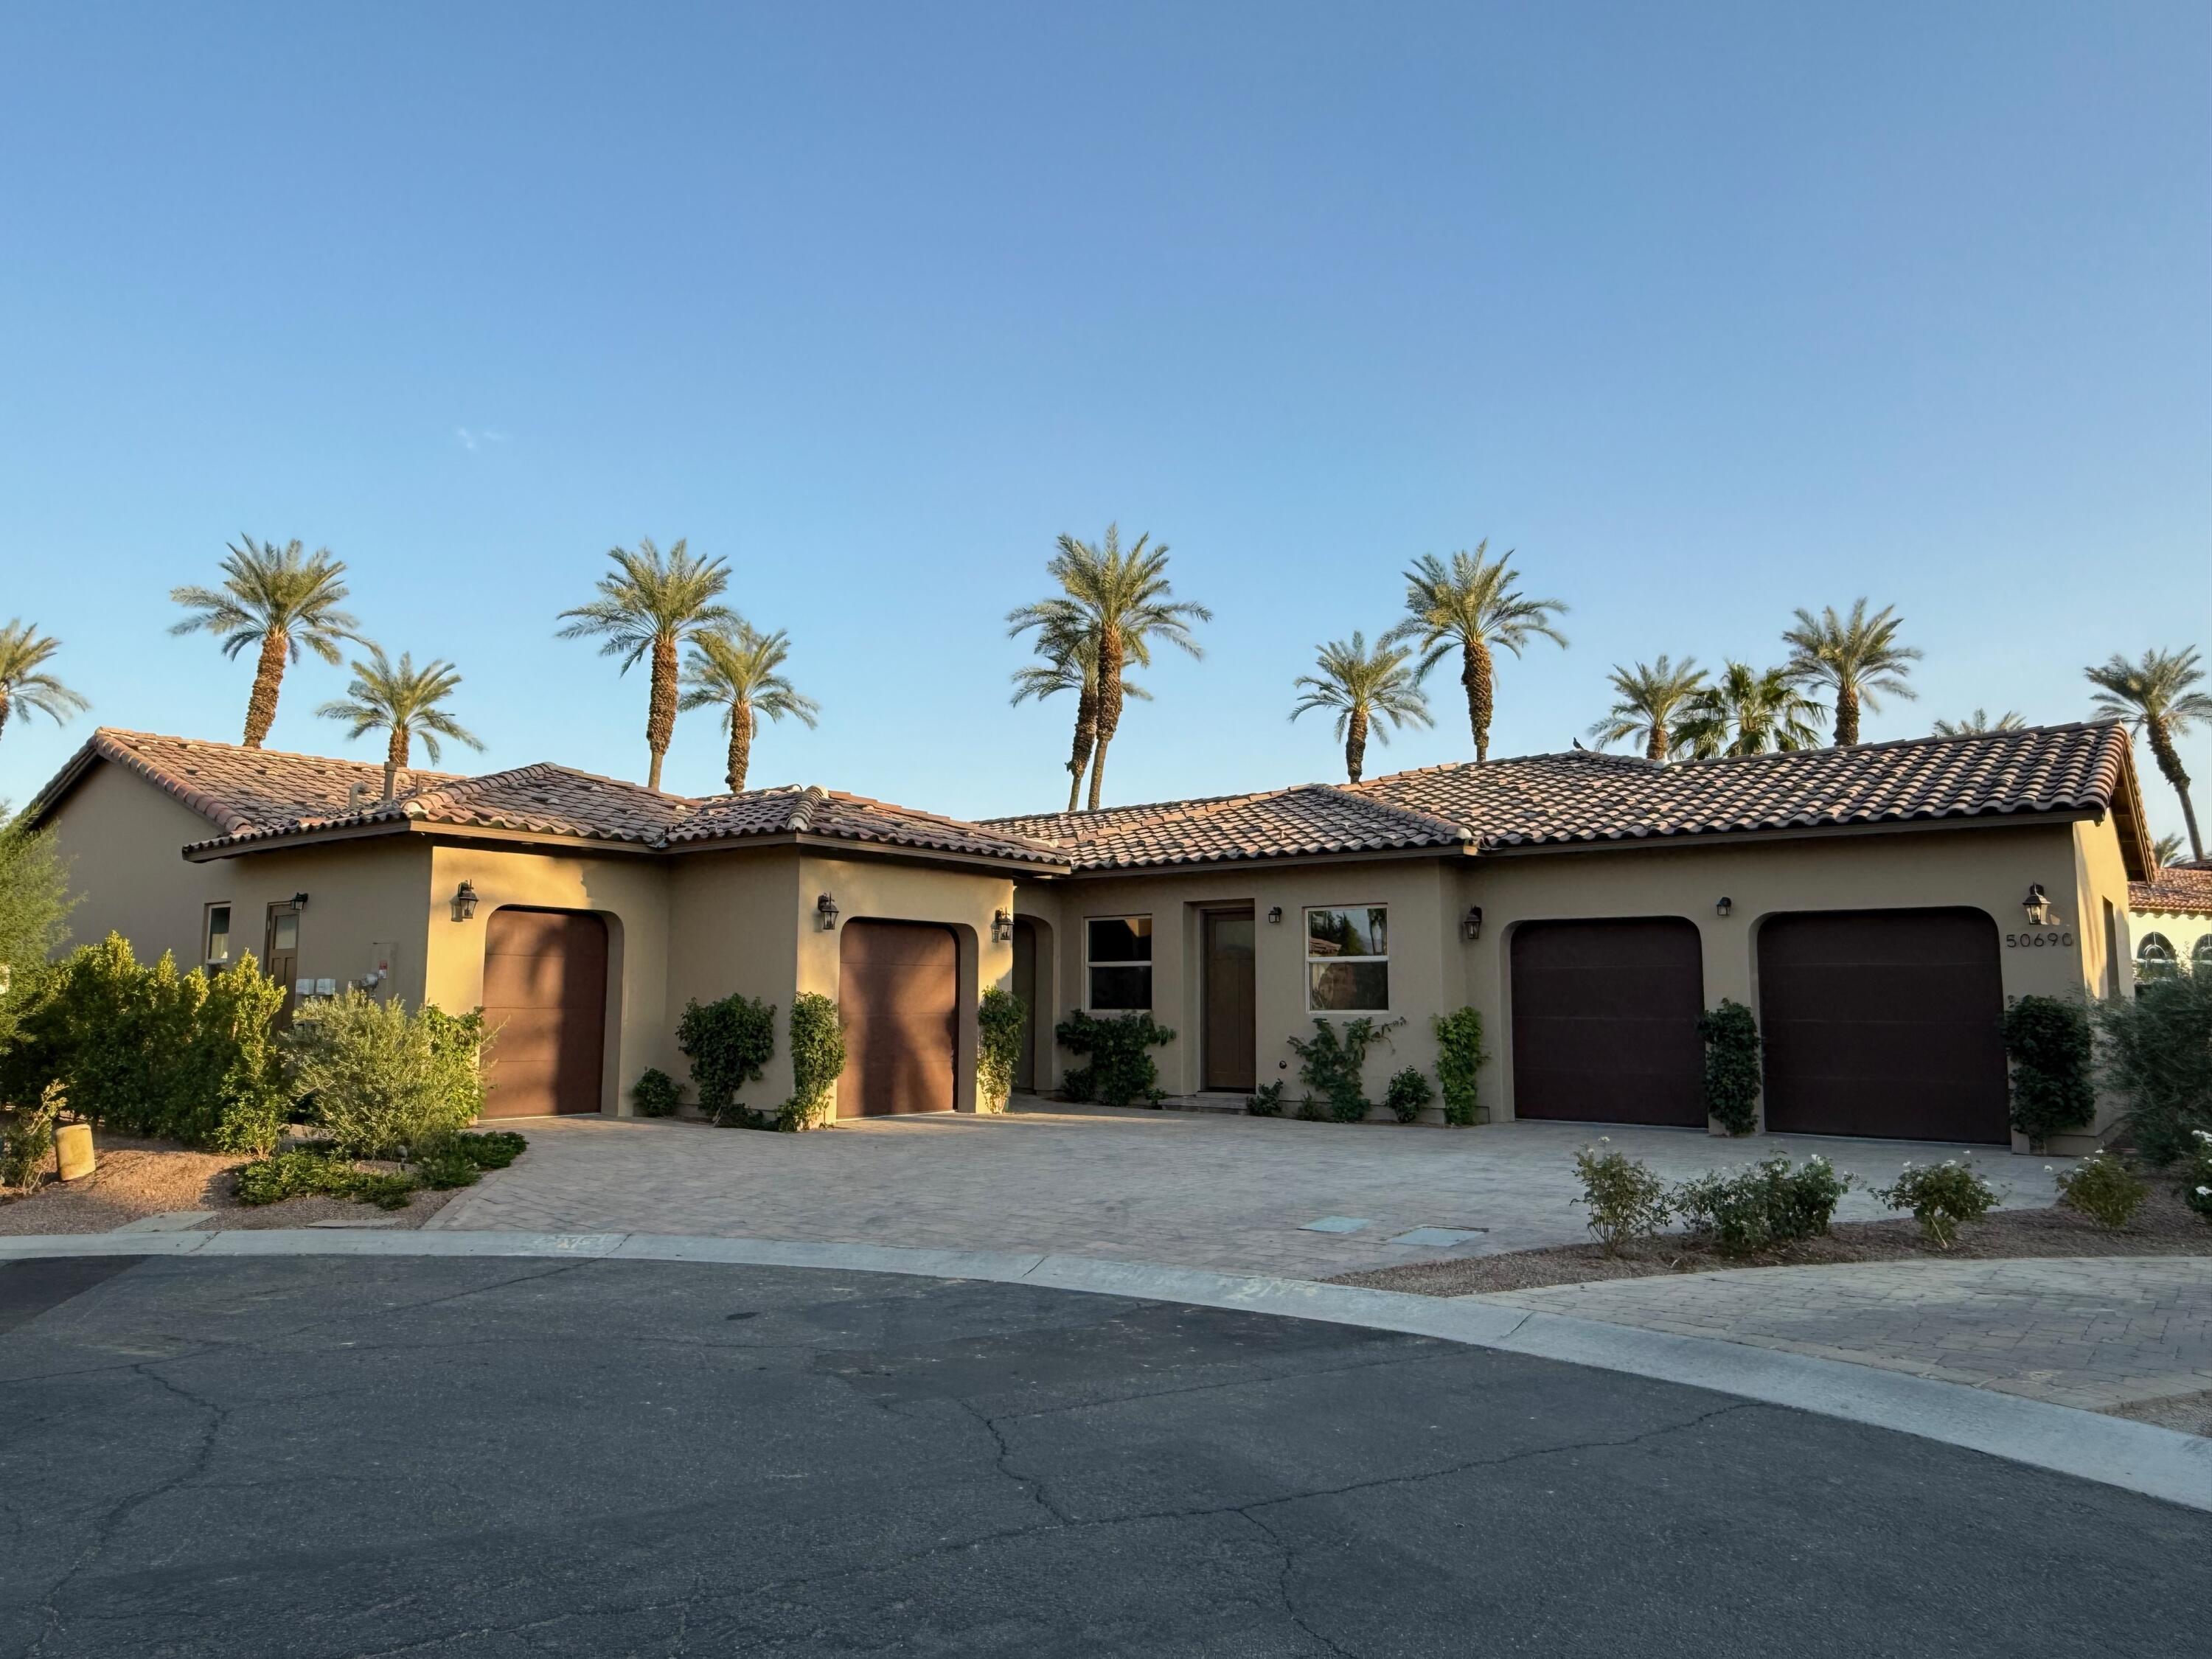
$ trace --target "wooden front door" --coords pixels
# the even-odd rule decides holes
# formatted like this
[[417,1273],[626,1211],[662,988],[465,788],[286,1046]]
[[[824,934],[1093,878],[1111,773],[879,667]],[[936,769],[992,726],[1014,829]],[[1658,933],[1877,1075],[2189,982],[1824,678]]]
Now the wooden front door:
[[493,913],[487,924],[483,1006],[486,1024],[495,1031],[487,1076],[491,1085],[484,1113],[487,1117],[595,1113],[601,1109],[607,981],[608,934],[602,917],[587,912],[504,908]]
[[1206,912],[1204,918],[1204,984],[1205,1020],[1202,1087],[1208,1091],[1250,1092],[1255,1086],[1255,922],[1251,912]]
[[856,920],[843,926],[840,940],[840,1007],[846,1024],[847,1064],[837,1087],[837,1115],[842,1117],[897,1115],[952,1109],[954,1104],[958,972],[957,941],[950,930],[936,925]]
[[268,906],[264,939],[264,968],[269,977],[284,987],[284,999],[276,1022],[277,1029],[288,1029],[291,1024],[296,999],[295,986],[297,972],[300,917],[299,907],[288,901]]

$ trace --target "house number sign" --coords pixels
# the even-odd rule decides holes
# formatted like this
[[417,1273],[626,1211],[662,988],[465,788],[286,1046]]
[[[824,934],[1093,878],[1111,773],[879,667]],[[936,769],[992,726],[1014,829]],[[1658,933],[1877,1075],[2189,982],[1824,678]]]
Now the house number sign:
[[2040,932],[2026,932],[2008,933],[2004,938],[2008,949],[2071,947],[2075,943],[2075,937],[2071,931],[2050,930]]

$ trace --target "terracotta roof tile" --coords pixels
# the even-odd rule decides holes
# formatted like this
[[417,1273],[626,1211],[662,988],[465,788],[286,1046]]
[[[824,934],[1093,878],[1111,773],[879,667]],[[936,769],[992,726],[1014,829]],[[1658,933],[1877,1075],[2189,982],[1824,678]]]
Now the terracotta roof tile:
[[1261,858],[1454,847],[1472,839],[1462,829],[1425,812],[1328,785],[1309,785],[1260,793],[1073,814],[1056,814],[991,821],[994,826],[1054,843],[1080,868],[1101,869],[1218,862]]
[[667,836],[672,846],[769,833],[793,832],[842,840],[999,858],[1058,866],[1066,861],[1060,851],[1015,831],[993,829],[848,793],[810,786],[757,791],[698,801]]
[[2162,867],[2150,880],[2129,884],[2130,907],[2136,912],[2212,915],[2212,866],[2177,865]]

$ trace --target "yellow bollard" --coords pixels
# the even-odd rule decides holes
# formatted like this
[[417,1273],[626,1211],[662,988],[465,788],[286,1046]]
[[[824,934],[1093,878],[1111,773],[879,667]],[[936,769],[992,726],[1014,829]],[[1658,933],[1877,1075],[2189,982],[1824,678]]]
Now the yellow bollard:
[[95,1166],[95,1158],[90,1126],[76,1123],[62,1126],[55,1133],[60,1180],[67,1182],[93,1175]]

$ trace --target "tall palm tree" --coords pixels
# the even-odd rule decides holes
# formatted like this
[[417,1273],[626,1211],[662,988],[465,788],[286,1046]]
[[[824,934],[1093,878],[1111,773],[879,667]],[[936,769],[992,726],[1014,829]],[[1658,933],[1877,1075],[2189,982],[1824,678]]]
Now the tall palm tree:
[[1293,684],[1305,693],[1291,712],[1292,721],[1312,708],[1335,711],[1334,733],[1344,744],[1347,780],[1355,785],[1361,781],[1366,743],[1370,732],[1378,743],[1388,744],[1390,729],[1405,725],[1433,725],[1425,694],[1420,690],[1417,671],[1410,665],[1415,653],[1412,647],[1377,645],[1370,653],[1361,632],[1355,630],[1349,642],[1332,641],[1318,647],[1317,675],[1300,676]]
[[2154,867],[2160,868],[2178,863],[2180,860],[2185,844],[2182,836],[2173,833],[2169,833],[2157,838],[2154,844]]
[[368,660],[355,659],[346,698],[325,702],[317,711],[319,717],[351,722],[350,739],[376,729],[388,732],[387,753],[384,769],[383,799],[394,799],[399,773],[410,764],[411,739],[418,735],[433,763],[441,757],[440,738],[448,738],[481,751],[484,745],[441,706],[462,680],[452,664],[435,659],[417,669],[404,652],[395,666],[379,646],[369,644]]
[[[1079,614],[1070,605],[1060,625],[1043,629],[1035,647],[1042,660],[1016,671],[1012,678],[1016,690],[1010,702],[1016,706],[1032,698],[1041,701],[1064,690],[1077,693],[1073,738],[1066,767],[1071,777],[1067,811],[1073,812],[1079,805],[1083,781],[1096,743],[1097,701],[1097,641],[1095,634],[1084,628]],[[1125,697],[1150,701],[1150,693],[1129,679],[1125,669],[1121,684]]]
[[16,707],[48,714],[58,725],[89,707],[88,701],[44,670],[61,642],[39,634],[35,625],[13,618],[0,632],[0,732]]
[[1958,720],[1937,720],[1933,724],[1933,734],[1939,737],[1957,737],[2024,729],[2026,722],[2017,711],[2007,710],[1992,719],[1984,708],[1977,707],[1968,717]]
[[1759,671],[1741,661],[1729,660],[1717,680],[1697,694],[1687,706],[1684,718],[1672,733],[1672,743],[1703,758],[1799,750],[1819,746],[1819,732],[1813,722],[1826,712],[1823,705],[1803,694],[1784,667]]
[[1650,665],[1639,662],[1632,668],[1615,666],[1609,678],[1617,697],[1607,717],[1592,725],[1589,732],[1601,746],[1626,739],[1642,738],[1646,757],[1655,763],[1668,760],[1671,745],[1670,730],[1706,685],[1705,673],[1688,657],[1677,667],[1664,653]]
[[1518,655],[1532,637],[1547,638],[1564,647],[1567,643],[1553,622],[1568,608],[1559,599],[1527,598],[1517,589],[1511,550],[1493,562],[1486,558],[1486,538],[1470,551],[1454,552],[1449,565],[1434,555],[1424,555],[1406,574],[1407,617],[1382,636],[1381,644],[1412,640],[1422,655],[1417,672],[1423,678],[1456,646],[1462,655],[1462,674],[1478,763],[1486,760],[1494,705],[1493,645]]
[[1881,695],[1912,699],[1918,695],[1906,683],[1911,663],[1923,656],[1919,648],[1899,645],[1896,635],[1903,622],[1888,605],[1869,617],[1863,596],[1855,602],[1847,617],[1840,617],[1833,607],[1825,607],[1819,618],[1804,608],[1796,611],[1796,626],[1785,631],[1782,638],[1793,652],[1784,670],[1800,686],[1827,688],[1834,692],[1834,744],[1845,746],[1859,742],[1861,708],[1879,712]]
[[729,738],[726,784],[732,793],[744,792],[758,714],[779,723],[788,715],[813,729],[820,705],[798,691],[781,671],[789,654],[789,638],[783,629],[764,635],[740,618],[727,633],[708,633],[694,638],[684,675],[684,692],[678,705],[683,710],[720,707]]
[[650,656],[650,684],[647,737],[650,757],[647,787],[658,791],[678,705],[678,648],[683,643],[737,623],[736,613],[718,600],[728,584],[726,562],[690,556],[685,538],[678,540],[665,557],[649,538],[641,538],[636,551],[615,547],[608,555],[617,568],[599,580],[598,599],[559,614],[574,621],[558,632],[561,638],[599,637],[602,654],[623,658],[622,672]]
[[2193,859],[2203,860],[2204,848],[2189,791],[2190,781],[2174,744],[2201,721],[2212,722],[2212,695],[2191,689],[2204,678],[2194,647],[2176,653],[2148,649],[2140,663],[2132,663],[2117,653],[2104,665],[2085,670],[2086,677],[2100,690],[2093,702],[2100,714],[2120,719],[2146,738],[2163,775],[2179,797]]
[[1093,811],[1101,805],[1106,756],[1117,730],[1125,697],[1124,669],[1130,661],[1148,667],[1154,640],[1174,643],[1196,658],[1205,653],[1189,632],[1193,623],[1211,620],[1212,611],[1199,603],[1175,600],[1166,572],[1168,545],[1151,545],[1146,533],[1125,550],[1119,544],[1117,526],[1110,524],[1101,544],[1095,546],[1063,533],[1048,569],[1061,587],[1061,594],[1009,613],[1010,632],[1018,635],[1035,628],[1048,639],[1055,630],[1087,633],[1097,641],[1097,708],[1088,803]]
[[203,631],[222,635],[224,655],[232,659],[257,642],[260,649],[244,729],[244,746],[260,748],[273,722],[286,665],[298,663],[303,646],[330,665],[342,662],[341,641],[359,641],[357,619],[339,608],[349,595],[343,578],[346,567],[323,548],[308,556],[297,538],[281,549],[243,535],[220,565],[225,578],[219,589],[186,584],[171,590],[171,600],[196,613],[171,627],[173,635]]

